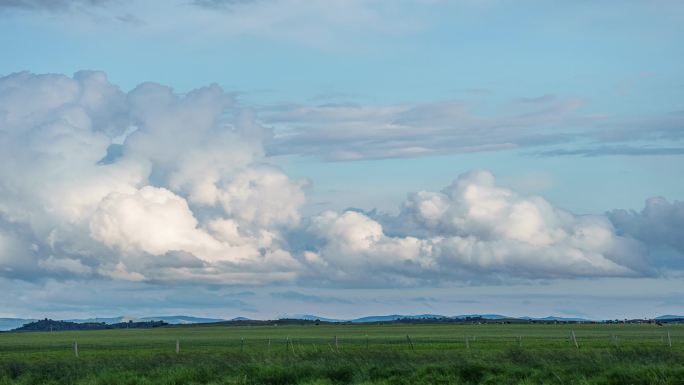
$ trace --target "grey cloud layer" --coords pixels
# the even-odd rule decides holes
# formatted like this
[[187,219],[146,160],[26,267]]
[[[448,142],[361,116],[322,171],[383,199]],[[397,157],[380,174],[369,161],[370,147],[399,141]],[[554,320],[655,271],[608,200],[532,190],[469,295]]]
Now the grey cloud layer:
[[[474,106],[460,101],[445,101],[414,105],[363,106],[351,104],[301,105],[284,105],[265,114],[265,120],[278,128],[274,144],[269,150],[274,154],[289,153],[309,155],[333,161],[425,156],[439,154],[490,151],[517,148],[537,148],[543,145],[557,145],[566,147],[540,151],[536,154],[542,156],[582,155],[587,156],[616,155],[677,155],[683,153],[683,148],[642,144],[665,139],[676,142],[684,138],[684,115],[675,114],[637,122],[622,122],[608,116],[587,113],[583,111],[584,103],[581,99],[544,95],[543,97],[520,100],[501,108],[501,116],[490,116],[476,112]],[[639,146],[624,145],[634,142]]]
[[[223,285],[301,282],[359,286],[394,286],[446,281],[471,282],[486,279],[529,279],[567,277],[646,276],[654,274],[644,243],[669,242],[682,251],[676,234],[649,235],[638,229],[657,228],[648,222],[669,223],[682,219],[658,214],[610,213],[622,233],[617,233],[607,216],[578,216],[556,208],[541,197],[528,197],[496,184],[493,174],[478,170],[460,176],[441,192],[419,192],[409,196],[399,216],[374,216],[354,211],[328,212],[302,219],[300,209],[305,202],[306,182],[291,179],[265,155],[264,143],[274,143],[272,131],[260,124],[254,111],[244,108],[218,86],[209,86],[178,96],[168,87],[147,82],[126,93],[110,83],[102,72],[79,72],[73,77],[19,73],[0,78],[0,275],[14,279],[102,279],[151,282],[207,282]],[[441,112],[429,108],[404,111],[389,107],[383,114],[406,126],[427,119],[445,126],[454,118],[452,106],[441,106]],[[334,118],[364,119],[377,115],[377,110],[337,109]],[[344,147],[346,138],[362,132],[340,128],[334,133]],[[463,129],[463,141],[483,146],[476,132]],[[287,143],[276,140],[274,146],[307,146],[308,141],[289,138]],[[311,130],[330,117],[327,112],[308,119]],[[554,122],[536,113],[520,122]],[[485,123],[479,130],[493,130],[494,137],[508,135]],[[305,117],[319,112],[307,110]],[[546,103],[546,99],[526,104]]]
[[522,111],[506,118],[479,116],[465,102],[449,101],[413,106],[402,105],[371,107],[350,105],[298,106],[285,106],[266,115],[266,120],[280,128],[272,152],[289,152],[316,156],[331,160],[349,160],[421,156],[447,153],[484,151],[514,148],[520,146],[554,142],[572,135],[569,131],[550,135],[548,129],[573,122],[579,123],[592,119],[575,113],[582,103],[578,100],[552,98],[542,103],[533,103]]
[[643,146],[639,147],[633,146],[600,146],[600,147],[573,149],[575,150],[560,149],[536,152],[534,155],[541,157],[566,156],[571,155],[577,155],[587,157],[593,157],[609,155],[637,156],[670,155],[684,155],[684,147],[647,147]]
[[657,245],[663,247],[670,247],[678,251],[679,253],[684,254],[684,202],[678,201],[670,202],[661,197],[655,197],[647,200],[644,208],[639,212],[628,210],[613,210],[607,214],[619,232],[648,244]]
[[[678,280],[609,278],[598,280],[544,282],[537,284],[494,286],[452,286],[421,288],[361,289],[282,287],[260,287],[249,293],[241,293],[238,288],[180,284],[163,286],[147,283],[135,283],[120,281],[61,281],[29,282],[0,278],[0,285],[5,295],[0,297],[0,316],[32,318],[85,318],[109,316],[151,316],[188,314],[229,319],[238,316],[267,319],[298,312],[333,318],[348,318],[379,314],[392,314],[398,310],[406,314],[436,313],[449,315],[498,312],[514,316],[546,316],[550,314],[565,316],[582,315],[597,319],[614,318],[630,318],[668,314],[678,314],[684,304],[681,284]],[[614,290],[606,291],[607,284]]]

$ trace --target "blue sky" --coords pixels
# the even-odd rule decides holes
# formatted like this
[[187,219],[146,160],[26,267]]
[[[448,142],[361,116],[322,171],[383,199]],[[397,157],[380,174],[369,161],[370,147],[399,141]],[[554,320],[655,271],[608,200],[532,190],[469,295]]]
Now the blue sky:
[[[340,317],[352,312],[510,312],[523,315],[637,316],[682,311],[682,303],[668,300],[682,293],[684,198],[684,76],[684,7],[677,1],[565,2],[473,0],[385,0],[123,1],[0,0],[0,127],[4,163],[0,195],[0,286],[23,297],[0,316],[55,314],[66,317],[121,312],[187,312],[199,315],[277,317],[276,308]],[[199,305],[191,300],[134,303],[123,309],[119,298],[130,286],[164,299],[180,291],[224,293],[254,292],[252,297],[228,301],[236,308]],[[96,306],[84,297],[80,306],[44,295],[46,288],[71,288],[91,284],[110,300]],[[568,292],[590,285],[604,295],[583,297],[569,309],[556,306]],[[636,296],[646,283],[659,288],[638,298],[640,313],[609,305]],[[271,293],[323,293],[320,301]],[[452,302],[462,292],[482,299]],[[412,301],[415,290],[430,301]],[[29,304],[49,300],[43,311]],[[515,301],[504,299],[515,286]],[[531,303],[541,291],[547,299]]]

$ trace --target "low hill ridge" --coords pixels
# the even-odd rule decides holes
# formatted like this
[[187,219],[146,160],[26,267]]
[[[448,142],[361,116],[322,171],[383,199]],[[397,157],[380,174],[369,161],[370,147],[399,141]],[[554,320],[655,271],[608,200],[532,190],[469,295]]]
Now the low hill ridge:
[[32,332],[41,331],[45,332],[60,331],[89,330],[119,329],[130,328],[153,328],[168,325],[166,322],[160,321],[152,321],[134,322],[132,321],[113,324],[99,323],[79,323],[67,321],[58,321],[46,318],[46,319],[31,322],[12,330],[19,332]]

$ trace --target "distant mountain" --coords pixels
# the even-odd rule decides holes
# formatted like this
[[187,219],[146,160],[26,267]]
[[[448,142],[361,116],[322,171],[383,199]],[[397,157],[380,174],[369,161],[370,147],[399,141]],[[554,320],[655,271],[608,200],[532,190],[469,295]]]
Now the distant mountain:
[[[369,316],[347,320],[326,318],[314,315],[296,315],[284,316],[280,318],[307,320],[311,321],[316,320],[327,322],[342,322],[361,323],[392,322],[402,320],[419,320],[423,319],[428,320],[451,319],[458,320],[474,319],[495,320],[514,319],[540,321],[583,322],[590,321],[585,318],[549,316],[540,318],[528,317],[513,317],[497,314],[467,314],[448,317],[443,315],[433,314],[405,315],[399,314],[393,314],[389,315]],[[662,316],[664,317],[679,318],[678,316]]]
[[394,315],[376,316],[371,316],[363,317],[351,320],[350,322],[355,323],[361,323],[384,322],[388,322],[395,321],[403,319],[410,319],[414,320],[419,319],[437,319],[448,318],[442,315],[429,314],[411,315],[406,315],[392,314]]
[[420,314],[418,315],[406,315],[402,316],[403,318],[414,319],[438,319],[449,318],[443,315],[433,314]]
[[10,318],[0,318],[0,331],[6,331],[18,328],[26,324],[36,321],[35,319]]
[[442,315],[429,314],[411,315],[402,315],[398,314],[377,316],[369,316],[353,319],[335,319],[306,314],[304,315],[288,315],[279,317],[282,319],[293,319],[313,321],[317,320],[325,322],[340,322],[363,323],[386,322],[390,322],[405,319],[434,319],[449,318]]
[[359,318],[352,320],[351,321],[351,322],[355,323],[359,323],[382,322],[386,322],[395,321],[402,318],[406,318],[404,316],[394,314],[396,315],[374,316],[368,316]]
[[510,319],[511,317],[506,316],[497,314],[469,314],[465,315],[461,315],[450,317],[451,318],[457,319],[476,318],[480,318],[490,320]]
[[655,318],[655,320],[663,320],[680,319],[684,319],[684,315],[663,315]]
[[[308,314],[298,314],[296,315],[284,315],[278,318],[282,320],[288,319],[293,320],[315,321],[316,320],[333,323],[342,322],[359,323],[393,322],[403,320],[416,322],[416,320],[434,320],[439,323],[442,318],[446,323],[450,319],[456,322],[465,322],[469,319],[496,320],[513,320],[549,322],[589,322],[593,320],[577,317],[561,317],[557,316],[537,317],[513,317],[497,314],[467,314],[452,316],[445,316],[437,314],[422,314],[414,315],[398,314],[367,316],[353,319],[337,319]],[[129,316],[103,317],[84,319],[72,319],[63,321],[81,324],[99,324],[112,325],[128,323],[158,321],[173,325],[186,324],[196,324],[230,322],[247,322],[251,321],[260,322],[244,317],[237,317],[227,320],[216,318],[197,317],[181,315],[174,315],[170,316],[158,316],[136,317]],[[12,318],[0,318],[0,331],[6,331],[19,328],[26,324],[35,322],[35,319]],[[684,315],[662,315],[654,319],[663,322],[684,319]]]
[[315,321],[317,320],[325,322],[346,322],[345,320],[335,319],[317,316],[317,315],[302,314],[298,314],[296,315],[284,315],[279,317],[279,319],[293,319],[300,320]]
[[170,324],[189,324],[212,323],[226,321],[222,319],[196,317],[180,315],[175,315],[173,316],[156,316],[142,317],[138,318],[129,316],[109,317],[84,319],[76,319],[66,320],[67,322],[82,323],[104,323],[109,325],[131,321],[134,322],[161,321]]
[[591,320],[589,320],[584,318],[574,317],[564,317],[552,316],[549,316],[545,317],[538,318],[532,317],[519,317],[518,319],[528,320],[541,321],[555,321],[576,322],[586,322]]
[[82,324],[87,323],[98,323],[113,324],[131,321],[136,321],[139,319],[132,317],[121,316],[117,317],[102,317],[82,319],[68,319],[63,321],[70,322]]
[[139,320],[146,321],[163,321],[169,324],[190,324],[213,323],[226,321],[223,319],[211,318],[195,317],[189,316],[177,315],[175,316],[166,316],[148,317],[144,317]]

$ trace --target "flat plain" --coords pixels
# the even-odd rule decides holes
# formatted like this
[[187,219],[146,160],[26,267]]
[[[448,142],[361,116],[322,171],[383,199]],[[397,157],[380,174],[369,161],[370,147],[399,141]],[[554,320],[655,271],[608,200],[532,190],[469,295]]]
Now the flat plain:
[[302,325],[236,326],[185,326],[142,329],[65,332],[0,333],[0,384],[331,384],[684,384],[684,325],[624,324],[382,324],[308,324]]

